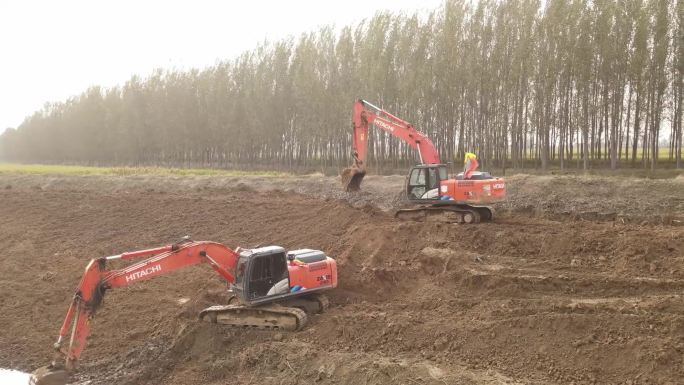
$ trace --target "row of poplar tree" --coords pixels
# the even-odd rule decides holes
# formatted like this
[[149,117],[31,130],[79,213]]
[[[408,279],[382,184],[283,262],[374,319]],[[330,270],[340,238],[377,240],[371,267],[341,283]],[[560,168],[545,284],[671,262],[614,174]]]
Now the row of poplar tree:
[[[340,28],[328,27],[293,38],[265,43],[238,57],[201,70],[180,71],[158,70],[146,77],[134,76],[123,85],[111,88],[93,87],[68,100],[49,104],[0,137],[0,156],[9,161],[139,165],[231,167],[256,165],[291,168],[338,167],[351,163],[351,106],[360,97],[410,122],[432,138],[445,162],[461,158],[466,151],[476,152],[484,165],[503,167],[617,167],[622,166],[657,167],[658,162],[681,167],[682,145],[682,94],[684,63],[684,0],[483,0],[477,1],[449,0],[429,15],[380,13],[356,25]],[[374,129],[369,149],[369,166],[395,168],[416,162],[416,154],[402,142]]]

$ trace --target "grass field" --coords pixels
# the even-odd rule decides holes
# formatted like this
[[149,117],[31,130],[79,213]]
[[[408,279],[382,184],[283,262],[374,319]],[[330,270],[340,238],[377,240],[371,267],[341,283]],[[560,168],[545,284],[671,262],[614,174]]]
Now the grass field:
[[[307,174],[318,172],[328,176],[337,176],[341,169],[337,167],[331,167],[321,170],[307,170],[291,173],[278,171],[258,170],[238,170],[186,168],[146,167],[106,167],[71,165],[56,165],[0,163],[0,174],[65,175],[75,175],[79,176],[96,175],[125,176],[145,175],[172,176],[200,176],[267,177],[283,177]],[[633,169],[628,162],[621,162],[618,170],[612,170],[606,166],[605,162],[594,162],[588,171],[576,168],[576,161],[568,161],[565,170],[560,170],[558,160],[550,162],[548,170],[542,170],[531,162],[526,162],[525,169],[506,168],[505,173],[502,168],[485,166],[481,168],[495,175],[504,176],[520,173],[527,174],[588,174],[608,176],[642,177],[649,178],[673,178],[684,174],[684,170],[662,165],[652,173],[648,167],[644,168],[640,162]],[[378,168],[371,164],[368,171],[372,174],[387,175],[404,175],[408,169]],[[450,172],[454,173],[460,170],[456,167],[451,167]]]
[[28,174],[47,175],[51,174],[60,175],[109,175],[118,176],[141,175],[194,176],[246,176],[279,177],[291,175],[287,173],[272,171],[251,171],[231,170],[209,169],[197,169],[191,168],[187,169],[175,168],[153,167],[103,167],[68,165],[13,164],[12,163],[0,163],[0,174]]
[[[658,150],[658,162],[664,162],[671,161],[675,159],[675,154],[672,154],[672,160],[670,158],[670,152],[669,148],[665,147],[660,147]],[[628,154],[625,154],[624,147],[619,155],[619,162],[631,162],[631,146]],[[538,157],[534,151],[525,151],[524,157],[526,161],[539,161]],[[643,148],[639,147],[636,153],[636,163],[643,162]],[[593,159],[591,160],[596,162],[601,161],[609,162],[609,154],[602,150],[603,156],[603,160]],[[576,147],[574,154],[575,161],[579,155]],[[684,157],[684,149],[682,153]],[[510,155],[508,159],[510,162]],[[567,159],[567,155],[566,153],[566,161]]]

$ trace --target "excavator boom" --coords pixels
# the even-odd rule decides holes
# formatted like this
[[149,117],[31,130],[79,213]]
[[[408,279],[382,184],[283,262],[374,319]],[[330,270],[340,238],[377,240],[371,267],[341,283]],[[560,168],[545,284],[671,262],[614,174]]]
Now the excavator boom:
[[356,191],[360,189],[360,185],[366,173],[366,161],[368,146],[369,128],[371,124],[404,141],[412,148],[417,149],[422,164],[440,164],[439,154],[431,140],[423,133],[419,131],[411,124],[364,100],[359,100],[354,104],[352,121],[353,133],[352,140],[354,164],[342,172],[342,181],[344,188],[348,191]]

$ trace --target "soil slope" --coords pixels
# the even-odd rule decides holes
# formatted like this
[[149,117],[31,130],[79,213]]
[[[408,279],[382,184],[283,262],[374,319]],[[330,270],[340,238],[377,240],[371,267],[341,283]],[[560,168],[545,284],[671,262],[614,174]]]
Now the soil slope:
[[[29,371],[51,360],[50,350],[74,289],[89,258],[170,243],[184,235],[246,247],[260,244],[320,248],[338,260],[340,288],[330,293],[332,307],[326,314],[314,316],[304,332],[289,334],[225,329],[196,321],[201,308],[225,301],[225,283],[204,265],[107,294],[104,307],[96,316],[77,382],[93,384],[311,384],[677,384],[684,376],[684,226],[603,217],[585,218],[562,214],[563,210],[516,210],[518,200],[534,188],[545,191],[544,185],[526,180],[510,183],[512,206],[493,223],[467,226],[436,223],[400,222],[373,203],[378,189],[368,193],[368,202],[352,202],[344,197],[302,195],[288,191],[293,185],[281,184],[278,189],[245,180],[226,188],[204,180],[75,178],[0,176],[0,194],[0,307],[0,367]],[[665,186],[650,202],[681,198],[681,192]],[[587,211],[606,212],[617,206],[609,202]],[[673,218],[681,214],[672,204]],[[390,191],[394,182],[380,186]]]

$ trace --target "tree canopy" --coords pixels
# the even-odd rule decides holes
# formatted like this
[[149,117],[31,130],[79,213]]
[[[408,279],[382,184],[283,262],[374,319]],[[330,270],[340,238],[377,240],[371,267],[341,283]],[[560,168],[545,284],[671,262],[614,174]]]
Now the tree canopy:
[[[123,85],[111,88],[93,87],[67,100],[49,104],[0,137],[0,157],[8,161],[104,164],[233,167],[252,165],[295,168],[340,167],[351,163],[351,106],[361,97],[412,123],[432,138],[445,162],[461,158],[466,151],[476,152],[484,165],[503,167],[589,167],[596,163],[614,168],[625,165],[655,168],[664,157],[681,168],[682,144],[682,92],[684,65],[684,0],[482,0],[475,2],[449,0],[428,15],[380,13],[354,26],[328,27],[293,38],[264,43],[238,57],[201,70],[177,71],[160,69],[146,77],[134,76]],[[370,167],[400,167],[416,161],[416,155],[404,144],[374,129],[368,156]]]

